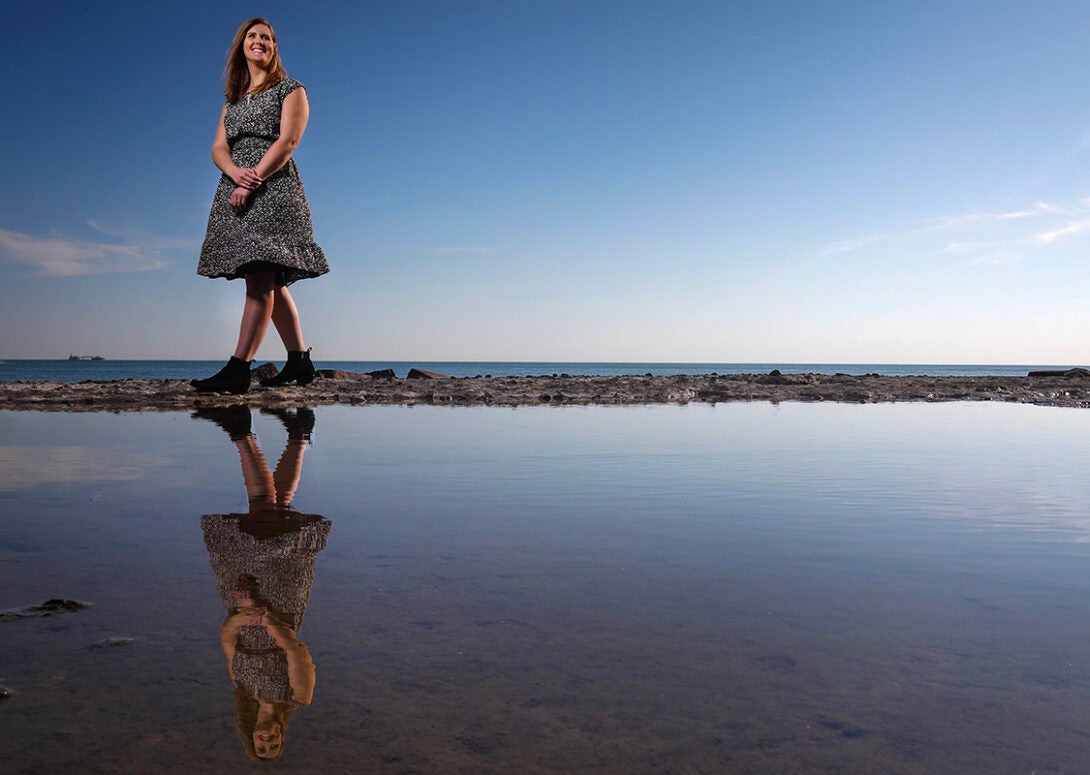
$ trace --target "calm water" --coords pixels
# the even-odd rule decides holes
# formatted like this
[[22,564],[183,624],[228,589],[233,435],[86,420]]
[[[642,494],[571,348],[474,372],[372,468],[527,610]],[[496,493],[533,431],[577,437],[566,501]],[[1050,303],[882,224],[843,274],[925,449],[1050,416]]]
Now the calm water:
[[[317,367],[359,372],[392,369],[398,377],[404,377],[413,367],[458,377],[491,376],[535,376],[566,373],[574,375],[644,375],[769,373],[773,368],[785,373],[845,373],[855,375],[874,373],[891,376],[910,375],[946,376],[1025,376],[1030,370],[1058,370],[1072,367],[1054,365],[860,364],[812,363],[652,363],[590,362],[515,362],[343,361],[323,360],[315,356]],[[89,361],[0,359],[0,382],[35,381],[79,382],[84,380],[149,379],[188,379],[213,373],[222,366],[222,361],[134,360]]]
[[[242,737],[284,731],[280,772],[496,773],[598,772],[613,773],[787,772],[958,773],[1082,772],[1090,755],[1087,697],[1090,686],[1090,412],[991,404],[723,404],[714,406],[552,408],[318,407],[311,446],[295,438],[309,426],[308,413],[251,416],[256,437],[244,436],[247,413],[200,418],[181,413],[53,414],[0,412],[0,608],[20,608],[60,597],[93,605],[65,615],[0,622],[0,684],[13,692],[0,703],[4,772],[255,772]],[[274,721],[255,721],[247,696],[264,697]]]

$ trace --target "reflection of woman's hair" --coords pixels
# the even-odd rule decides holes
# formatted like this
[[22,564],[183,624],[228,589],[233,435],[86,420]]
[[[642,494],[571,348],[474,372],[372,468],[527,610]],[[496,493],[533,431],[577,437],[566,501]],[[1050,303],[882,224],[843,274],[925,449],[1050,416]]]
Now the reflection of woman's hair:
[[[239,100],[250,84],[249,71],[243,48],[246,34],[253,25],[262,24],[269,27],[274,44],[277,42],[276,33],[265,18],[255,17],[244,22],[239,28],[227,55],[224,76],[226,82],[225,95],[228,102],[233,104]],[[287,74],[282,64],[278,44],[268,66],[265,80],[255,92],[260,93],[274,86],[285,78]]]
[[281,747],[273,756],[261,757],[257,754],[254,742],[254,733],[257,722],[259,702],[244,686],[236,684],[234,690],[236,724],[245,749],[250,758],[259,761],[273,761],[283,753],[288,725],[295,709],[290,703],[272,702],[274,709],[273,721],[279,723]]

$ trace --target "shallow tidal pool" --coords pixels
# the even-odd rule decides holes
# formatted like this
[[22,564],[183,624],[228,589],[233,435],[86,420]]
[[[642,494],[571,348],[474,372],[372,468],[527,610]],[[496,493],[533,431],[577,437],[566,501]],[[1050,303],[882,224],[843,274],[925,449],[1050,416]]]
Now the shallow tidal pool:
[[[737,403],[712,406],[468,408],[336,407],[132,414],[0,412],[0,688],[0,743],[4,773],[226,772],[263,768],[257,758],[278,758],[274,771],[421,773],[713,773],[736,772],[1009,773],[1081,772],[1090,758],[1090,411],[987,403],[853,405]],[[90,604],[73,610],[34,610],[53,598]]]

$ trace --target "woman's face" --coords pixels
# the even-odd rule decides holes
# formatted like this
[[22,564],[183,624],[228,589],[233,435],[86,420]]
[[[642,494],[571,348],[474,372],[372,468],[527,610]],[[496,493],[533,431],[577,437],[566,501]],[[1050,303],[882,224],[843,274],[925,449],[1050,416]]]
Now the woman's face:
[[259,758],[266,759],[278,758],[282,751],[282,733],[281,726],[276,720],[256,725],[253,734],[253,739],[255,751]]
[[243,51],[246,59],[264,67],[271,63],[276,49],[276,44],[273,38],[272,30],[265,24],[255,24],[247,30],[243,44]]

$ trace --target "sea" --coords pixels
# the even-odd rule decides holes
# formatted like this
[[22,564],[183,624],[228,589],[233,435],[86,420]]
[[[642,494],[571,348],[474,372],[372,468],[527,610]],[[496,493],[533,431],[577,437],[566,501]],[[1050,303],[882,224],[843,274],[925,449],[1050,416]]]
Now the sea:
[[[398,377],[404,377],[413,368],[442,373],[453,377],[571,375],[589,376],[742,374],[767,373],[775,369],[783,373],[812,373],[861,375],[875,373],[885,376],[1024,376],[1031,370],[1066,370],[1071,365],[959,364],[793,363],[631,362],[406,361],[323,360],[315,362],[317,367],[365,373],[370,371],[392,369]],[[0,382],[29,381],[49,381],[75,383],[90,380],[153,379],[187,379],[210,375],[222,367],[222,361],[184,360],[132,360],[0,359]]]

